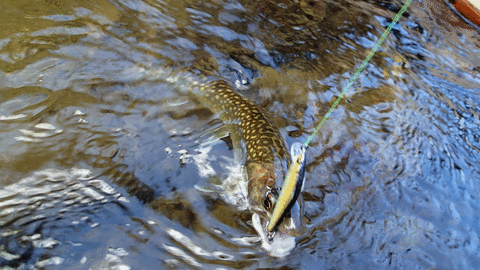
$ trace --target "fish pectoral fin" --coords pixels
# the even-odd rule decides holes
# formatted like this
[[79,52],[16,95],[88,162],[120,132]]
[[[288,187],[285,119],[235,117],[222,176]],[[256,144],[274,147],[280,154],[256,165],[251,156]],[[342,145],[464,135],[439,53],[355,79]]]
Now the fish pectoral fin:
[[207,131],[200,135],[198,140],[202,141],[200,146],[206,147],[218,143],[222,138],[230,137],[234,154],[235,160],[239,162],[243,162],[245,157],[245,150],[246,146],[244,146],[242,130],[240,125],[236,124],[224,124],[218,127]]
[[209,129],[201,134],[196,140],[201,142],[201,146],[205,146],[204,147],[216,144],[217,143],[223,138],[228,137],[230,133],[227,127],[224,126],[227,126],[222,124],[221,126],[214,128]]

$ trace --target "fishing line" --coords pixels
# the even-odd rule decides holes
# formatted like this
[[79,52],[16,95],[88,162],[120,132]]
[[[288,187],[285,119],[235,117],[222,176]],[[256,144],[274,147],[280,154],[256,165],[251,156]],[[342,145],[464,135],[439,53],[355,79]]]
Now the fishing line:
[[352,85],[355,80],[374,54],[380,45],[381,45],[403,13],[406,11],[412,0],[407,0],[407,1],[395,17],[386,30],[357,70],[349,82],[343,89],[340,95],[326,114],[313,133],[308,137],[303,145],[299,143],[294,143],[292,146],[292,155],[293,161],[289,167],[286,177],[276,204],[268,225],[267,230],[270,235],[269,238],[273,239],[274,230],[281,221],[284,215],[292,206],[300,191],[299,187],[304,185],[305,159],[306,149],[312,140],[319,131],[322,126],[344,96],[346,92]]
[[352,85],[355,80],[366,65],[370,60],[377,50],[378,48],[383,42],[404,12],[406,11],[412,0],[407,0],[407,1],[395,17],[381,37],[377,42],[374,47],[370,52],[357,70],[354,75],[350,80],[348,84],[344,87],[339,97],[335,101],[333,105],[325,115],[322,120],[318,125],[315,130],[306,140],[303,147],[307,148],[310,143],[313,139],[318,133],[320,129],[326,121],[329,116],[333,111],[344,96],[346,92]]

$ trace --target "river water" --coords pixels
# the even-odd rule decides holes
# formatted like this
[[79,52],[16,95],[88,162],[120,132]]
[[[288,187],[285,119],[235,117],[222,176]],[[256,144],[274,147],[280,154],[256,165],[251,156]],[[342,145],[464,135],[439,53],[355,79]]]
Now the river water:
[[403,4],[399,1],[215,0],[204,1],[140,0],[18,0],[1,3],[0,43],[0,268],[5,269],[320,269],[480,269],[480,215],[480,31],[461,20],[440,0],[414,1],[308,148],[304,195],[307,230],[290,254],[282,258],[272,257],[262,248],[240,191],[232,187],[242,179],[241,166],[235,163],[230,137],[216,132],[222,123],[202,104],[182,96],[160,71],[189,73],[193,76],[212,75],[238,86],[238,90],[265,110],[279,128],[288,145],[306,140]]

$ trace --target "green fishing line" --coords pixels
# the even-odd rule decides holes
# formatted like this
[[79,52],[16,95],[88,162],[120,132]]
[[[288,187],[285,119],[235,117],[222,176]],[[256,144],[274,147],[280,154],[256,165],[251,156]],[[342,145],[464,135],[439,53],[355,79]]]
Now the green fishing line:
[[307,148],[311,141],[317,134],[322,126],[344,96],[347,90],[351,87],[353,83],[365,66],[369,61],[375,53],[378,48],[383,42],[404,12],[406,11],[412,0],[407,0],[407,1],[395,17],[381,37],[377,42],[366,58],[350,80],[348,84],[345,86],[340,95],[326,114],[315,130],[306,140],[304,144],[305,148]]

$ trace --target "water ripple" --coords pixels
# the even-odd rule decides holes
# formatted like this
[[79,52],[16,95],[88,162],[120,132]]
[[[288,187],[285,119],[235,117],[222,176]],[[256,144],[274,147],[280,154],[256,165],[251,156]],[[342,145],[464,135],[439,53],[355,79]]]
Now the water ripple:
[[103,0],[99,1],[56,1],[5,3],[0,39],[0,172],[0,264],[11,268],[80,269],[189,268],[221,269],[240,268],[348,269],[359,268],[384,269],[474,269],[479,262],[478,188],[480,151],[479,35],[439,0],[419,1],[408,9],[307,150],[308,162],[304,193],[308,232],[284,260],[271,258],[261,247],[261,240],[256,234],[246,202],[242,167],[234,162],[231,140],[218,117],[183,93],[174,79],[187,74],[195,80],[209,74],[237,85],[239,91],[257,104],[277,123],[287,144],[306,139],[342,90],[400,7],[400,3],[380,1],[200,1]]

